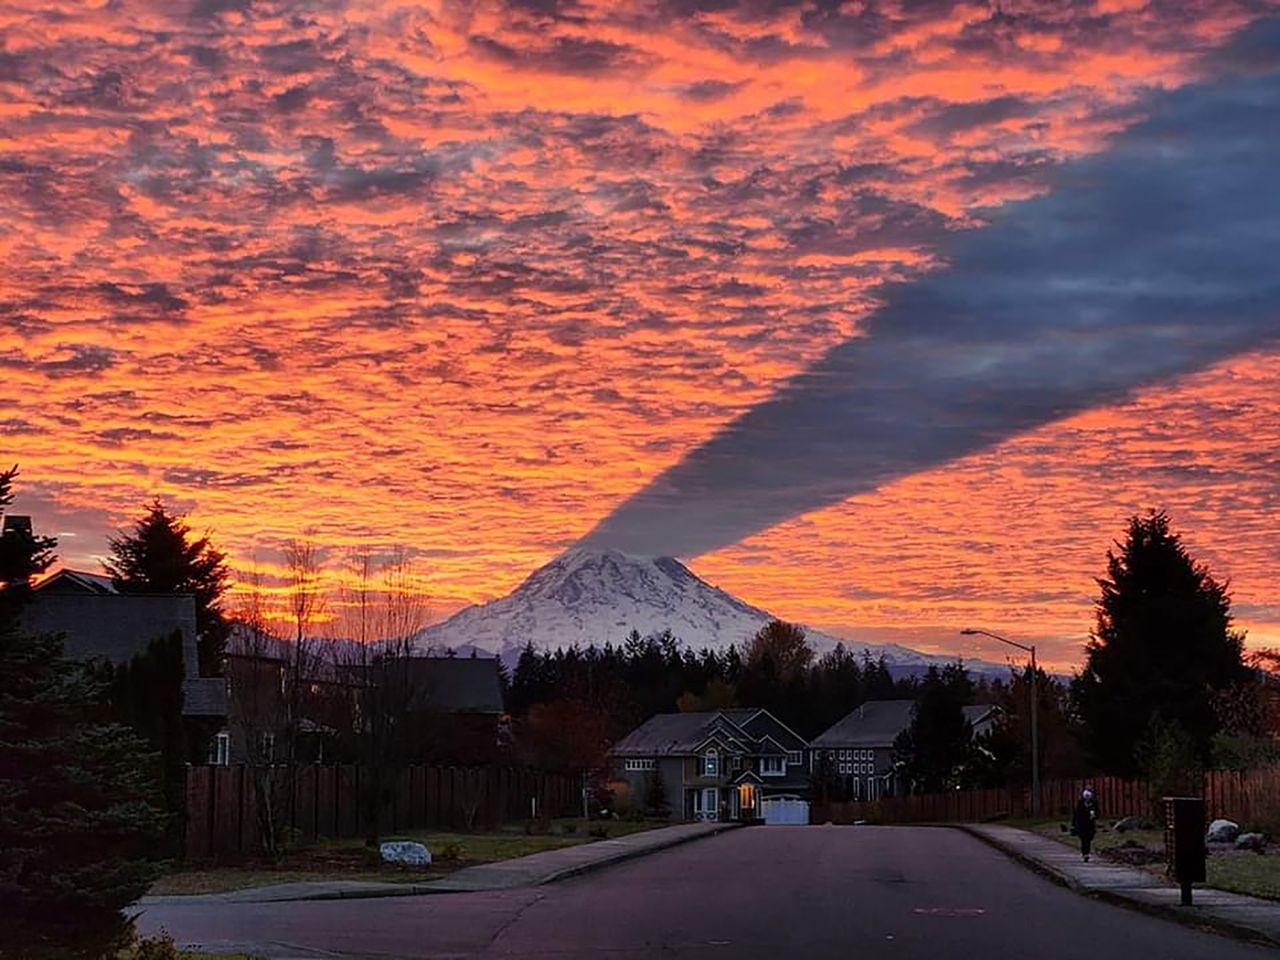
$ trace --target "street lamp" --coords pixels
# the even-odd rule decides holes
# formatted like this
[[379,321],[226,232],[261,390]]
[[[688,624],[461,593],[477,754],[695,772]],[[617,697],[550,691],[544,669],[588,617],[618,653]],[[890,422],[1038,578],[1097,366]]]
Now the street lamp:
[[1038,816],[1039,798],[1039,770],[1037,677],[1036,652],[1036,645],[1025,645],[986,630],[973,628],[964,628],[959,632],[964,635],[982,635],[1030,653],[1031,673],[1030,683],[1032,792],[1031,811],[1033,817]]

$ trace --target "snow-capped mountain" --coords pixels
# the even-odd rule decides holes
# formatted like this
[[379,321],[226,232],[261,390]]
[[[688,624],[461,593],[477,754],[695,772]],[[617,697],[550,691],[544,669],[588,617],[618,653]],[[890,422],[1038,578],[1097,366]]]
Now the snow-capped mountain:
[[[540,648],[622,642],[633,629],[647,636],[667,629],[692,648],[723,648],[734,642],[741,646],[774,616],[769,612],[751,605],[702,580],[671,557],[637,557],[610,550],[574,548],[534,572],[509,595],[484,604],[468,607],[420,633],[419,642],[424,648],[487,651],[511,663],[528,641]],[[944,664],[954,658],[928,654],[894,644],[867,644],[843,639],[844,645],[858,655],[865,649],[874,659],[883,656],[894,673],[918,672],[930,664]],[[819,653],[833,647],[840,639],[809,629],[809,641]],[[973,671],[1007,676],[1006,666],[965,660]]]

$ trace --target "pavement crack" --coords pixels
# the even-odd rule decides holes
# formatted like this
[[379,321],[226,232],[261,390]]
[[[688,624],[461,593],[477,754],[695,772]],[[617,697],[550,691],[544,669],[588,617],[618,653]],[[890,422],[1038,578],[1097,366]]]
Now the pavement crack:
[[532,907],[546,899],[546,893],[538,893],[518,908],[508,919],[495,929],[483,949],[483,953],[488,955],[502,936],[523,917],[524,913]]

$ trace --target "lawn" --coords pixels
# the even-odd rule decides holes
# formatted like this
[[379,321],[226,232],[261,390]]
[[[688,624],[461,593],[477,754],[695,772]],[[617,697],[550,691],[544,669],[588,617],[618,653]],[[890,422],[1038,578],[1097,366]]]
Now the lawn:
[[[1280,849],[1273,848],[1269,853],[1260,855],[1252,851],[1230,849],[1215,849],[1211,847],[1206,863],[1207,886],[1266,899],[1280,900]],[[1133,863],[1125,858],[1124,844],[1139,843],[1144,850],[1164,853],[1164,831],[1155,830],[1133,831],[1122,833],[1107,830],[1097,833],[1093,848],[1106,858],[1130,863],[1162,877],[1166,875],[1163,861],[1148,864]],[[1060,829],[1061,820],[1047,822],[1021,822],[1016,825],[1078,848],[1078,840]]]
[[150,895],[185,895],[217,893],[268,885],[315,880],[359,880],[389,882],[425,882],[442,878],[459,869],[625,835],[669,825],[666,821],[589,821],[568,819],[553,821],[546,832],[527,834],[522,825],[512,825],[491,833],[462,833],[431,831],[409,831],[386,836],[383,840],[414,840],[424,843],[434,856],[431,867],[418,868],[382,863],[376,850],[365,847],[362,839],[322,840],[311,846],[288,852],[274,863],[250,860],[192,867],[182,863],[151,887]]

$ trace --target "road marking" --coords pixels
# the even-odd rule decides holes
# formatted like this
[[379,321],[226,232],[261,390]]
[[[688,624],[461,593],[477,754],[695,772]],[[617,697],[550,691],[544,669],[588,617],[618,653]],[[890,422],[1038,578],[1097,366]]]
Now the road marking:
[[960,908],[938,907],[914,907],[913,913],[921,915],[956,917],[967,917],[984,915],[986,911],[982,908]]

